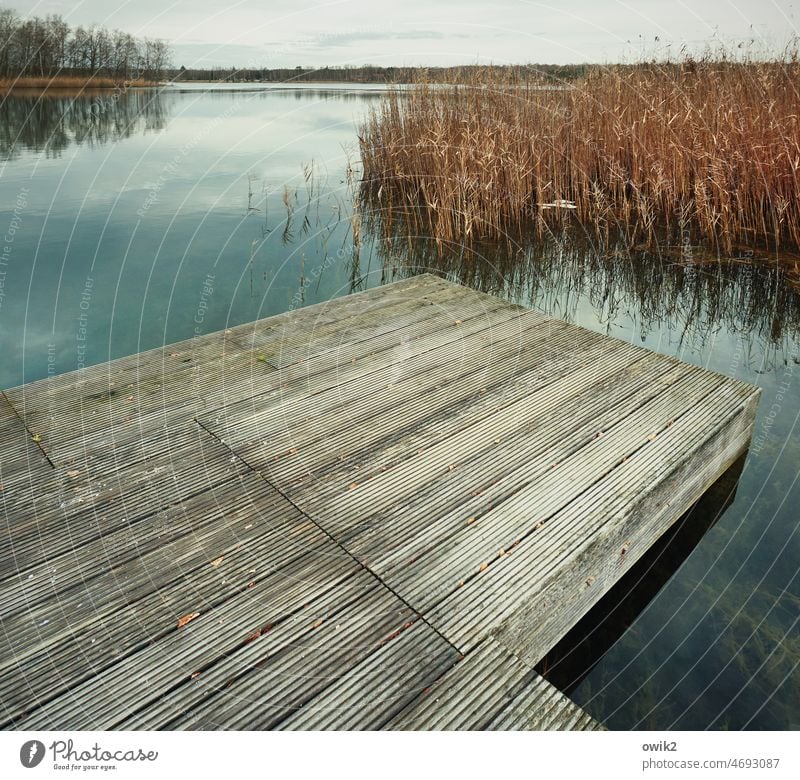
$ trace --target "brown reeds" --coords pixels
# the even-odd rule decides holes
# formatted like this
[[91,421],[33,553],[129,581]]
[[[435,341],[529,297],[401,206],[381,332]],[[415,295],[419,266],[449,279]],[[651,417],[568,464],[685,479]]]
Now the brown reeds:
[[679,244],[703,240],[728,253],[736,246],[800,247],[800,63],[795,53],[773,61],[738,61],[717,57],[679,62],[592,68],[574,85],[553,89],[479,83],[453,86],[421,85],[391,93],[366,119],[360,131],[364,194],[390,226],[395,210],[441,242],[483,237],[497,238],[516,230],[576,218],[600,235],[621,232],[631,243],[663,241],[665,233]]
[[72,92],[137,87],[157,86],[157,82],[152,82],[140,79],[126,81],[126,80],[103,76],[77,76],[58,75],[50,77],[44,76],[38,77],[28,76],[0,79],[0,94],[6,94],[13,91],[38,91],[43,92],[56,91],[67,91]]

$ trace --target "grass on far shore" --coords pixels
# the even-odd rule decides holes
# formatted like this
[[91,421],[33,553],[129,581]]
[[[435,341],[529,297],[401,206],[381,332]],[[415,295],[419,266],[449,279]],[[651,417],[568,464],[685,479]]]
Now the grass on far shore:
[[0,95],[19,90],[47,92],[52,91],[68,91],[72,92],[86,90],[157,86],[158,82],[149,81],[142,79],[128,80],[102,76],[85,76],[58,75],[50,77],[34,77],[30,76],[0,79]]
[[584,77],[562,89],[536,89],[477,81],[450,87],[423,85],[390,94],[369,116],[359,131],[364,171],[363,188],[370,206],[390,225],[395,213],[443,243],[481,237],[501,238],[509,232],[534,226],[540,231],[558,220],[575,219],[601,236],[621,231],[630,243],[663,241],[665,234],[677,244],[701,241],[727,253],[743,246],[797,249],[800,243],[800,62],[796,53],[771,61],[744,61],[715,57],[669,62],[591,68]]

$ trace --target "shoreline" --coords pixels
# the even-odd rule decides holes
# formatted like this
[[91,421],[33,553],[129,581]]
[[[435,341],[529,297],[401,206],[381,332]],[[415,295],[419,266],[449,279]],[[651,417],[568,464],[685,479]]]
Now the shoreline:
[[43,76],[25,76],[0,80],[0,95],[21,92],[35,92],[43,94],[52,92],[67,93],[102,90],[125,90],[133,88],[151,88],[160,86],[161,82],[142,79],[128,80],[94,76],[85,77],[81,76],[55,76],[51,77]]

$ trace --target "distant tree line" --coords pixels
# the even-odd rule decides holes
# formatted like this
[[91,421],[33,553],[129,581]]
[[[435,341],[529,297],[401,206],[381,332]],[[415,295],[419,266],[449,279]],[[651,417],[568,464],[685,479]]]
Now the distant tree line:
[[579,78],[584,74],[588,66],[582,64],[565,65],[533,64],[514,66],[489,66],[477,65],[449,67],[384,67],[371,65],[315,68],[298,67],[292,68],[208,68],[200,69],[183,67],[166,73],[166,77],[176,80],[236,82],[319,82],[384,83],[414,83],[420,81],[473,83],[477,78],[508,83],[552,83]]
[[163,39],[139,38],[118,30],[110,30],[96,25],[71,27],[60,15],[21,17],[12,9],[0,8],[0,78],[71,76],[103,76],[121,80],[160,80],[170,65],[170,48]]

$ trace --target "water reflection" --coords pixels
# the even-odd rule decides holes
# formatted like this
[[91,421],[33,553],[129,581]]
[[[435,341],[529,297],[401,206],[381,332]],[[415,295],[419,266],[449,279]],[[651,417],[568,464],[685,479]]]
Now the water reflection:
[[297,101],[303,101],[311,98],[316,100],[340,102],[359,103],[365,100],[380,99],[384,90],[357,88],[301,88],[288,86],[282,87],[266,87],[255,85],[248,87],[214,86],[214,88],[207,88],[213,85],[198,85],[190,87],[176,85],[162,90],[168,94],[195,94],[199,92],[206,96],[213,98],[246,93],[251,96],[260,94],[267,95],[271,98],[293,99]]
[[506,242],[441,245],[409,229],[409,225],[395,218],[389,226],[383,213],[362,209],[373,252],[389,276],[434,271],[470,287],[533,306],[563,320],[579,322],[581,305],[588,304],[611,336],[628,319],[643,343],[654,333],[677,332],[679,350],[712,343],[716,334],[727,331],[746,336],[772,347],[772,359],[800,334],[800,294],[788,265],[746,257],[707,257],[697,252],[690,261],[668,246],[654,251],[629,250],[623,243],[601,246],[574,227],[543,237],[517,237]]
[[99,145],[122,140],[151,131],[164,129],[171,117],[175,106],[184,99],[200,99],[206,104],[266,100],[272,103],[318,101],[324,103],[345,103],[354,105],[381,98],[381,91],[374,89],[291,88],[219,88],[204,90],[205,84],[194,88],[170,87],[159,89],[100,90],[73,95],[59,93],[17,92],[0,100],[0,159],[11,161],[25,151],[44,153],[48,157],[58,157],[73,144]]
[[163,129],[168,119],[167,104],[158,90],[130,89],[126,91],[100,91],[68,96],[56,93],[46,94],[15,94],[0,101],[0,155],[5,160],[12,160],[26,150],[44,154],[48,157],[58,157],[72,144],[100,145],[121,140],[150,131]]

